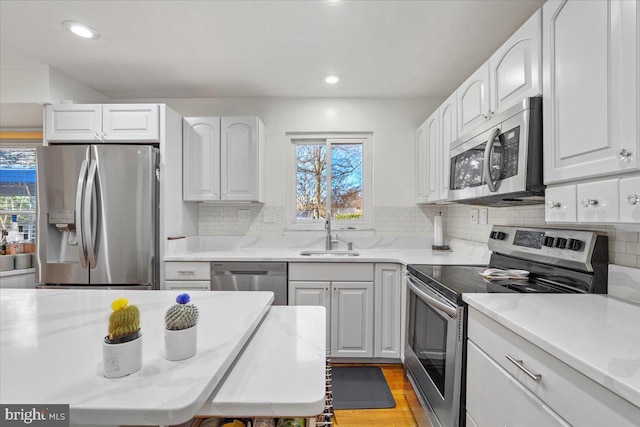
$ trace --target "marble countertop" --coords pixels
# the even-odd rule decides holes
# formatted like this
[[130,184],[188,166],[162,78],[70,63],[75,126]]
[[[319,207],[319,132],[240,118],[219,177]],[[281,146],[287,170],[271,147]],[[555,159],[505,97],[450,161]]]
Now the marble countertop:
[[218,250],[194,249],[164,257],[164,261],[253,261],[266,262],[270,261],[291,262],[378,262],[398,263],[406,265],[411,264],[469,264],[482,265],[488,262],[487,257],[458,251],[452,252],[434,252],[430,249],[354,249],[360,256],[304,256],[300,255],[301,250],[320,250],[322,249],[278,248],[236,248],[229,250]]
[[224,381],[198,412],[197,416],[279,417],[283,416],[296,417],[311,417],[324,411],[325,393],[326,315],[324,307],[298,306],[272,306],[258,329],[247,345]]
[[463,300],[473,307],[623,398],[640,407],[640,306],[604,295],[514,294],[463,294]]
[[[30,403],[69,404],[71,422],[77,424],[132,424],[141,425],[178,424],[191,418],[202,406],[221,380],[268,310],[273,299],[272,292],[190,292],[193,303],[199,307],[198,352],[193,358],[176,362],[164,359],[164,314],[175,301],[177,291],[47,290],[27,290],[1,289],[0,294],[0,398],[1,404]],[[141,311],[143,365],[141,370],[127,377],[108,379],[103,376],[102,345],[107,329],[111,301],[124,296]]]

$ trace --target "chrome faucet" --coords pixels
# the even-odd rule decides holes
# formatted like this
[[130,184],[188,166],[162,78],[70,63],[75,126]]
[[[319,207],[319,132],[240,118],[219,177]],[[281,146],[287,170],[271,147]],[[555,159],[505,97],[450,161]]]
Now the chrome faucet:
[[327,251],[332,250],[333,250],[333,244],[338,244],[338,237],[337,233],[334,240],[332,237],[331,228],[331,214],[329,210],[327,210],[327,215],[325,223],[325,228],[327,231],[326,240],[326,244],[325,248]]

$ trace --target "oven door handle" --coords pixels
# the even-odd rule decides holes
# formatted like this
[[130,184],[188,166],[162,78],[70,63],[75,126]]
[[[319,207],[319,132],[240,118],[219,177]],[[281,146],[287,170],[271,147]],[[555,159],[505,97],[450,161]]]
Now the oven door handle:
[[489,139],[485,148],[483,162],[483,174],[485,182],[491,192],[496,192],[496,183],[494,183],[491,174],[491,152],[493,148],[494,142],[496,138],[500,133],[500,128],[495,128],[491,133]]
[[408,284],[411,291],[415,293],[421,300],[429,305],[435,309],[447,315],[453,319],[456,319],[458,315],[457,309],[451,306],[440,301],[419,288],[411,278],[408,278]]

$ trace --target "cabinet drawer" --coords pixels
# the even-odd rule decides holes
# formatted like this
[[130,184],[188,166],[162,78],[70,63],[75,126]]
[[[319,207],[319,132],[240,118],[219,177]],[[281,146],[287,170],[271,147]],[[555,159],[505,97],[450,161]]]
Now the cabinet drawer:
[[543,426],[547,427],[558,426],[569,427],[567,423],[547,405],[541,401],[470,341],[468,346],[467,361],[467,398],[466,407],[469,417],[477,427],[511,426],[534,427]]
[[165,280],[205,280],[209,281],[211,276],[210,269],[210,262],[165,262]]
[[618,179],[610,179],[612,180],[599,181],[590,183],[580,184],[577,187],[577,195],[578,217],[579,222],[619,222],[619,197]]
[[289,280],[337,281],[374,281],[374,266],[370,263],[312,263],[289,263]]
[[564,186],[551,188],[547,188],[545,194],[546,203],[545,210],[545,220],[548,222],[576,222],[577,207],[576,204],[576,185],[570,185],[568,186]]
[[640,223],[640,176],[631,178],[620,179],[619,187],[620,215],[620,222]]
[[211,281],[197,281],[165,281],[165,290],[186,290],[203,291],[207,291],[211,290]]
[[[640,409],[607,389],[483,314],[474,309],[469,309],[468,334],[469,344],[473,343],[485,352],[499,365],[570,424],[577,426],[611,426],[626,427],[637,426],[637,421],[640,417]],[[532,373],[542,375],[538,381],[533,380],[506,358],[507,354],[516,360],[522,361],[522,365]],[[484,426],[472,411],[471,415],[480,427]],[[472,375],[470,366],[467,374]]]

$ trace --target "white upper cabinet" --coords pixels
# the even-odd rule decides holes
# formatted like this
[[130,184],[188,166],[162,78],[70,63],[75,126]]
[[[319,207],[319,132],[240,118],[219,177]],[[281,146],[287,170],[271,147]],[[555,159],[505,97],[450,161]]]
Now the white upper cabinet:
[[183,138],[183,201],[209,201],[232,202],[242,201],[253,202],[262,202],[264,181],[265,128],[258,117],[194,117],[184,119]]
[[220,200],[220,117],[192,117],[184,119],[183,134],[183,165],[184,169],[183,180],[183,200],[188,201]]
[[534,15],[507,40],[489,59],[490,79],[490,115],[499,113],[521,102],[524,98],[541,95],[541,45],[542,13],[539,9]]
[[423,203],[427,202],[427,182],[428,178],[427,175],[428,171],[427,162],[428,161],[427,154],[427,120],[424,121],[416,131],[416,179],[416,203]]
[[60,104],[47,106],[45,110],[45,138],[49,142],[158,142],[160,138],[159,129],[159,104]]
[[458,132],[460,136],[467,132],[472,130],[489,118],[490,109],[489,92],[489,66],[488,61],[472,74],[457,90],[458,116]]
[[256,117],[221,117],[221,201],[260,201],[262,197],[262,182],[260,175],[264,168],[264,124]]
[[456,140],[458,136],[457,119],[457,94],[454,92],[439,108],[438,112],[440,125],[440,134],[441,162],[438,162],[440,166],[439,177],[440,175],[439,190],[439,200],[446,200],[448,196],[449,183],[450,177],[450,164],[449,151],[452,142]]
[[427,169],[426,173],[427,179],[427,201],[431,202],[439,200],[440,193],[439,186],[440,177],[439,172],[441,168],[441,159],[440,155],[441,151],[439,135],[439,118],[438,111],[436,111],[427,119],[426,126],[426,152],[427,160],[426,165]]
[[574,180],[588,177],[603,176],[638,170],[638,157],[640,146],[637,129],[638,123],[638,38],[637,33],[638,3],[634,1],[615,0],[599,1],[572,1],[548,0],[543,7],[543,70],[545,165],[545,184]]
[[636,223],[640,223],[640,176],[631,178],[620,179],[619,186],[620,222]]

